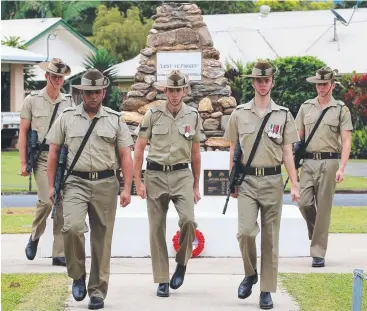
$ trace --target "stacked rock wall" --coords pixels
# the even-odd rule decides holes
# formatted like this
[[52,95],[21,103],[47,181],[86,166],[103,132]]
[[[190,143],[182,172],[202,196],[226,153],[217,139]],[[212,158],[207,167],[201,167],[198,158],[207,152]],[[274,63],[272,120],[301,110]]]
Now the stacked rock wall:
[[156,80],[156,53],[162,51],[202,51],[202,81],[190,81],[190,91],[184,99],[185,103],[197,109],[202,119],[205,133],[207,139],[201,143],[205,150],[221,149],[228,147],[228,142],[223,138],[224,128],[232,111],[236,105],[234,97],[230,96],[231,90],[222,64],[219,60],[219,52],[214,48],[212,39],[207,27],[203,21],[202,12],[196,4],[167,3],[157,8],[157,14],[152,17],[155,21],[147,38],[146,47],[140,52],[140,59],[133,85],[127,95],[127,99],[121,105],[125,121],[129,126],[132,134],[149,108],[165,101],[166,97]]

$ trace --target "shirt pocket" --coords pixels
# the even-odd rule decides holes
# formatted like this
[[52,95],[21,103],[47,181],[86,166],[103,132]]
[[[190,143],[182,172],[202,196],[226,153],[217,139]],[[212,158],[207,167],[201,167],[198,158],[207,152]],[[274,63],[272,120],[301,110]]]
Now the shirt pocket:
[[[192,141],[193,137],[195,134],[196,133],[195,128],[194,128],[189,124],[182,124],[184,125],[180,125],[178,129],[179,133],[187,140]],[[189,127],[189,131],[186,131],[186,127]]]
[[80,146],[83,139],[86,134],[86,131],[88,130],[80,129],[71,129],[66,139],[66,144],[67,144],[69,149],[70,149],[75,153],[76,153]]
[[47,127],[48,127],[47,121],[49,113],[50,112],[45,109],[37,109],[33,111],[32,125],[32,129],[38,131]]
[[339,120],[334,118],[328,118],[324,120],[325,125],[329,128],[331,132],[335,133],[339,133]]
[[114,144],[116,140],[116,132],[115,132],[112,130],[102,129],[98,129],[96,132],[98,137],[102,139],[104,141],[110,144]]

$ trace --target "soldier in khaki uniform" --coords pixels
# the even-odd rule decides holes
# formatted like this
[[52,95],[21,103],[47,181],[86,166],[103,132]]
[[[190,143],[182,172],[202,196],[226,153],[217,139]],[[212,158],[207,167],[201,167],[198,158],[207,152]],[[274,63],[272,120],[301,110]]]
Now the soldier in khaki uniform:
[[[41,145],[48,131],[53,112],[57,106],[55,118],[65,109],[74,105],[71,95],[61,93],[60,90],[64,83],[64,77],[71,74],[70,67],[59,59],[55,58],[48,62],[42,62],[38,66],[46,72],[45,77],[47,81],[46,87],[39,91],[33,91],[25,99],[21,114],[19,144],[21,171],[21,176],[28,176],[27,167],[27,133],[30,128],[37,131],[38,135],[38,143]],[[34,172],[38,193],[38,201],[36,207],[36,212],[34,220],[32,224],[32,233],[25,250],[26,255],[29,260],[33,260],[35,258],[39,241],[46,228],[46,222],[51,210],[51,203],[49,199],[49,194],[47,174],[47,161],[49,146],[45,141]],[[61,231],[63,225],[62,208],[61,203],[53,224],[53,233],[54,237],[52,257],[52,265],[66,266],[65,262],[63,242]]]
[[102,101],[105,95],[105,88],[109,86],[109,81],[102,73],[95,69],[90,69],[82,76],[81,85],[72,85],[82,91],[83,99],[83,104],[65,110],[56,121],[48,136],[50,143],[50,152],[48,162],[50,197],[52,199],[58,154],[62,144],[68,145],[67,170],[69,168],[94,118],[98,118],[89,138],[76,163],[65,182],[63,191],[64,213],[64,226],[62,230],[63,234],[68,274],[73,280],[72,291],[75,300],[80,301],[86,297],[85,239],[84,235],[88,229],[85,223],[85,219],[88,212],[91,233],[91,268],[88,287],[89,300],[88,309],[100,309],[104,307],[104,300],[107,294],[110,268],[111,245],[117,205],[117,197],[119,190],[119,184],[114,168],[121,166],[124,177],[124,190],[120,195],[120,204],[124,207],[128,205],[131,199],[130,195],[133,172],[131,153],[132,139],[126,123],[121,121],[120,114],[107,107],[102,106]]
[[246,164],[263,120],[267,114],[272,113],[261,135],[261,139],[252,162],[249,168],[244,167],[245,177],[243,182],[236,190],[232,197],[238,197],[238,239],[244,265],[245,277],[238,289],[238,298],[244,299],[250,296],[252,292],[252,286],[258,282],[256,243],[256,237],[260,230],[257,221],[259,209],[261,213],[261,273],[260,287],[261,291],[259,304],[261,309],[270,309],[274,307],[270,292],[277,292],[278,253],[279,235],[283,196],[283,181],[281,173],[281,166],[284,162],[292,183],[291,192],[292,200],[295,201],[299,197],[296,169],[295,171],[292,149],[292,144],[299,140],[294,120],[288,109],[278,105],[271,99],[270,94],[271,90],[274,85],[274,74],[276,70],[268,61],[259,61],[253,66],[252,74],[244,76],[253,79],[253,87],[255,91],[255,96],[250,102],[238,105],[231,115],[225,132],[224,137],[230,140],[230,164],[232,168],[233,156],[237,141],[239,140],[243,154],[242,163]]
[[[306,221],[311,242],[310,254],[313,258],[312,267],[324,267],[328,238],[328,232],[332,205],[336,184],[343,180],[344,170],[350,155],[351,145],[351,132],[353,128],[350,111],[342,101],[333,99],[332,92],[335,86],[335,76],[337,72],[328,67],[324,67],[317,71],[315,76],[307,78],[308,82],[315,83],[318,96],[302,104],[297,115],[296,120],[299,136],[303,139],[307,139],[322,111],[328,109],[306,149],[306,156],[303,163],[300,178],[300,199],[298,203],[301,212]],[[338,164],[341,157],[341,165]]]
[[[148,215],[150,227],[150,243],[154,282],[159,283],[156,296],[163,297],[169,297],[169,269],[168,254],[166,242],[166,216],[170,200],[172,200],[179,215],[180,239],[180,248],[177,253],[176,258],[177,266],[170,282],[170,287],[175,290],[183,284],[187,263],[192,254],[192,244],[195,238],[195,230],[196,226],[194,214],[194,205],[200,200],[199,183],[201,161],[200,148],[200,139],[202,135],[202,126],[200,117],[196,109],[190,107],[183,103],[182,98],[186,95],[187,79],[180,71],[174,69],[168,76],[165,86],[165,93],[168,99],[165,104],[152,108],[147,111],[139,127],[139,131],[134,154],[134,174],[138,195],[147,200]],[[147,159],[147,168],[144,175],[145,187],[141,180],[141,172],[144,150],[149,140],[150,147]],[[192,171],[188,168],[191,162]]]

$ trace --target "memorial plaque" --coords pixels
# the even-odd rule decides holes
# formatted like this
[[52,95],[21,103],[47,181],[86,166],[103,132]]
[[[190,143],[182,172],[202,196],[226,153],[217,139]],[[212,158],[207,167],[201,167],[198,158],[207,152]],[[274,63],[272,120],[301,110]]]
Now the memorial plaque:
[[227,195],[227,191],[229,184],[229,170],[204,170],[204,195],[213,196],[225,196]]
[[[137,195],[137,192],[135,183],[135,179],[133,179],[131,190],[131,195]],[[122,176],[119,176],[118,181],[119,179],[120,185],[120,189],[123,189],[124,184],[124,180]],[[143,184],[144,182],[144,174],[145,170],[142,170],[142,174],[141,177]]]

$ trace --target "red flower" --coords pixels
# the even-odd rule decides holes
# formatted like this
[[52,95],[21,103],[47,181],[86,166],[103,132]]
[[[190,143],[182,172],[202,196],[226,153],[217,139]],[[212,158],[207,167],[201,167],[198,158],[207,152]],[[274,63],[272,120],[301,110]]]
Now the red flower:
[[[203,235],[200,231],[196,229],[195,231],[195,235],[198,242],[197,246],[193,249],[192,254],[192,258],[198,257],[204,249],[205,239]],[[176,252],[178,251],[180,247],[179,240],[180,235],[180,231],[177,231],[175,235],[172,240],[173,242],[173,246]]]

